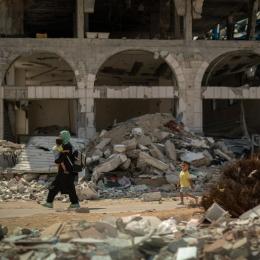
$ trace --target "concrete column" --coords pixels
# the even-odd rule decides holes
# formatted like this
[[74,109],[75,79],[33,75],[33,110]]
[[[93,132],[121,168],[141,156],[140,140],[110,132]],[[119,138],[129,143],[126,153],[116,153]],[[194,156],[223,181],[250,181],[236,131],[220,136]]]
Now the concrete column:
[[174,8],[174,38],[176,39],[180,39],[181,37],[181,18],[178,14],[175,7]]
[[233,40],[234,32],[234,23],[235,25],[234,21],[234,17],[231,15],[227,17],[227,39],[229,40]]
[[77,0],[77,37],[80,38],[84,38],[84,0]]
[[257,15],[259,4],[259,0],[251,0],[249,8],[250,8],[249,13],[248,26],[248,30],[247,32],[249,41],[250,40],[255,40],[255,33],[256,25]]
[[186,10],[184,20],[184,30],[185,40],[187,41],[191,41],[193,39],[192,36],[192,5],[191,1],[193,0],[185,0],[186,2]]
[[89,15],[90,14],[86,13],[84,15],[84,32],[88,32],[89,30]]

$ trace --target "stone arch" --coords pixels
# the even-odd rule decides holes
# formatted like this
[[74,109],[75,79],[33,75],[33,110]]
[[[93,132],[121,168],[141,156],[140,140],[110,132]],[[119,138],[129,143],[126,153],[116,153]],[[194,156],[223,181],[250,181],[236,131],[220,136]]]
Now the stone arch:
[[[245,69],[260,62],[260,54],[255,51],[256,50],[240,49],[242,50],[230,51],[221,53],[217,55],[210,60],[210,62],[204,62],[199,69],[196,81],[196,86],[202,86],[203,84],[207,87],[209,79],[210,78],[212,73],[216,70],[218,66],[222,66],[225,65],[227,66],[226,70],[228,70],[229,69],[227,65],[232,62],[235,63],[239,61],[239,57],[243,57],[248,60],[243,61],[241,62],[241,66]],[[236,72],[235,68],[233,68],[232,73]]]
[[[260,126],[254,117],[260,107],[259,99],[257,95],[258,90],[256,88],[260,86],[260,53],[254,49],[241,48],[240,50],[230,51],[223,52],[211,59],[210,62],[204,62],[199,69],[196,81],[196,88],[204,87],[203,102],[203,129],[205,134],[209,136],[218,136],[232,138],[239,138],[245,135],[258,133],[260,130]],[[246,124],[246,131],[243,124]]]
[[75,62],[72,61],[69,57],[65,55],[63,51],[57,50],[50,50],[52,51],[45,49],[40,48],[42,49],[23,50],[19,52],[15,52],[11,53],[10,54],[8,58],[6,58],[6,63],[3,68],[4,68],[2,73],[0,76],[0,87],[3,86],[3,83],[6,75],[11,66],[18,60],[22,57],[28,57],[31,55],[39,53],[45,53],[51,55],[55,55],[61,59],[62,61],[68,65],[73,73],[75,79],[76,87],[78,87],[80,82],[82,81],[83,76],[81,76],[80,70],[77,66]]
[[117,49],[110,52],[105,55],[99,56],[101,57],[97,59],[97,62],[92,74],[91,75],[92,80],[96,80],[98,72],[103,65],[104,64],[112,57],[121,53],[128,51],[140,51],[147,52],[162,58],[169,67],[171,70],[176,79],[177,84],[176,87],[182,89],[186,88],[185,87],[185,79],[183,71],[180,64],[179,63],[176,58],[172,54],[167,51],[161,51],[157,49],[143,48],[119,48],[121,49]]

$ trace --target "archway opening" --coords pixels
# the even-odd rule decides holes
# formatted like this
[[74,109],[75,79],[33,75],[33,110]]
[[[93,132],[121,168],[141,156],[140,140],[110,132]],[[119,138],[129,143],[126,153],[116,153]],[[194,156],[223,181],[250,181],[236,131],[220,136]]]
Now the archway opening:
[[258,92],[257,88],[260,86],[260,55],[247,51],[237,51],[222,55],[212,62],[206,71],[202,83],[202,87],[206,89],[210,96],[203,100],[203,128],[205,135],[214,136],[233,138],[239,138],[243,136],[247,136],[260,133],[260,125],[255,117],[260,108],[260,104],[257,95],[253,96],[248,94],[252,91]]
[[177,100],[174,93],[177,89],[177,79],[168,64],[158,54],[140,50],[128,50],[114,55],[107,60],[100,68],[97,74],[95,84],[95,88],[99,93],[99,97],[95,98],[95,118],[96,128],[98,131],[112,126],[116,122],[121,122],[133,117],[149,113],[156,113],[156,112],[176,114],[177,106]]
[[[77,121],[78,101],[72,97],[70,98],[64,98],[64,93],[69,89],[72,91],[76,84],[75,76],[73,70],[65,60],[56,54],[45,52],[35,52],[23,55],[16,59],[10,66],[5,75],[3,83],[5,96],[4,97],[4,139],[20,142],[24,138],[34,135],[56,135],[63,128],[70,130],[73,134],[77,134]],[[32,98],[30,92],[34,93]]]

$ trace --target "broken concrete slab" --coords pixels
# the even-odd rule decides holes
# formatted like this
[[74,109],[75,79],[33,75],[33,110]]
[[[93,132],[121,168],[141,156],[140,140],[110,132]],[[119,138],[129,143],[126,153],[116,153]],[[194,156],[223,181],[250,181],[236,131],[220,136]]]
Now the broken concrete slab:
[[122,154],[112,154],[107,160],[101,164],[95,167],[93,172],[96,173],[106,173],[114,170],[120,166],[122,164],[127,161],[127,159],[126,155]]
[[223,209],[219,204],[215,203],[213,203],[211,207],[206,211],[205,216],[206,219],[211,222],[216,222],[228,216],[228,212]]
[[113,148],[114,153],[122,153],[126,152],[126,145],[122,144],[117,144],[119,145],[114,145]]
[[219,149],[215,149],[214,152],[215,154],[228,161],[232,161],[234,159],[232,158],[228,155],[223,152]]
[[197,258],[197,256],[198,252],[197,247],[185,247],[181,248],[178,248],[176,260],[196,260]]
[[103,138],[100,143],[95,146],[95,149],[103,151],[106,146],[111,142],[111,138]]
[[138,144],[140,144],[144,146],[148,146],[152,144],[152,140],[149,136],[143,135],[142,136],[138,136],[136,139]]
[[155,168],[165,172],[166,171],[168,170],[169,166],[165,163],[151,156],[145,152],[140,152],[139,155],[139,159],[140,161],[145,163]]
[[157,146],[153,144],[151,144],[151,148],[150,151],[151,155],[157,159],[164,161],[163,160],[165,159],[163,154]]
[[205,156],[203,152],[192,152],[186,151],[185,153],[181,155],[181,159],[182,161],[186,161],[193,165],[193,166],[197,167],[204,166],[208,166],[210,164],[210,160]]
[[127,151],[130,150],[136,149],[137,145],[137,142],[135,138],[131,138],[133,139],[123,141],[122,144],[125,145]]
[[143,194],[143,201],[147,202],[156,201],[161,201],[162,197],[162,196],[161,192],[150,192],[152,193],[147,193]]
[[121,166],[120,164],[120,168],[123,170],[125,170],[129,169],[129,168],[131,164],[131,159],[128,158]]
[[165,150],[166,154],[168,157],[170,159],[174,161],[178,160],[177,159],[176,149],[174,144],[169,140],[167,140],[165,144]]

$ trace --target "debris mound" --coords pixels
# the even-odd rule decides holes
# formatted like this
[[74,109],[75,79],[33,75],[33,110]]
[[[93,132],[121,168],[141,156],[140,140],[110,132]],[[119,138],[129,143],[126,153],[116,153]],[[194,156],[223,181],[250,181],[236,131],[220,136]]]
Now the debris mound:
[[259,259],[260,255],[259,231],[260,225],[260,218],[251,218],[231,220],[228,219],[221,223],[204,227],[200,225],[201,222],[199,218],[193,218],[187,222],[183,221],[179,222],[172,218],[162,221],[156,217],[152,216],[133,215],[116,219],[112,217],[96,222],[76,221],[64,223],[56,223],[41,231],[34,229],[17,227],[12,233],[7,233],[7,228],[0,225],[0,252],[2,259],[89,259],[93,260],[98,259],[113,259],[117,260],[126,259],[225,259]]
[[18,155],[20,154],[23,147],[23,145],[18,144],[8,141],[4,140],[0,140],[0,169],[1,167],[3,171],[5,168],[12,167],[17,163]]
[[[125,178],[129,178],[131,184],[152,186],[159,187],[166,184],[176,186],[180,170],[180,161],[187,161],[192,165],[190,170],[196,191],[201,192],[206,187],[204,184],[213,180],[212,173],[217,171],[217,167],[225,161],[229,161],[234,159],[234,154],[228,150],[226,146],[215,142],[213,138],[209,138],[201,136],[192,132],[170,114],[164,113],[158,113],[154,114],[149,114],[134,118],[118,124],[108,131],[104,130],[96,137],[90,141],[87,150],[87,157],[86,162],[88,173],[88,179],[96,183],[102,181],[118,187],[126,187],[129,182]],[[124,177],[123,185],[119,184]]]
[[213,202],[217,203],[230,213],[234,217],[236,217],[260,204],[260,160],[255,158],[251,158],[253,159],[240,160],[224,169],[220,176],[219,181],[212,185],[212,186],[208,193],[203,196],[202,201],[202,205],[206,210],[211,206]]

